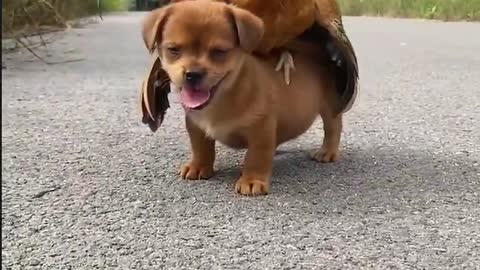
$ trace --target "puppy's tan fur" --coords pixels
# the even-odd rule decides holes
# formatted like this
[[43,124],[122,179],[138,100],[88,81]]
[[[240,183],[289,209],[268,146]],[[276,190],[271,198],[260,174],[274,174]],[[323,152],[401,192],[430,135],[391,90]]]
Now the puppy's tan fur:
[[337,100],[335,93],[335,84],[327,62],[322,62],[323,56],[310,54],[306,44],[291,44],[291,48],[294,52],[296,71],[292,76],[290,86],[284,83],[283,74],[275,71],[275,65],[279,55],[272,55],[267,58],[261,58],[250,53],[260,40],[264,32],[262,20],[250,13],[233,6],[207,0],[198,0],[172,4],[151,12],[144,22],[143,35],[146,46],[152,50],[156,48],[163,66],[173,83],[180,89],[185,85],[184,79],[186,70],[203,70],[207,74],[201,85],[207,90],[220,84],[209,104],[201,110],[187,110],[185,120],[191,144],[192,154],[191,160],[182,166],[180,172],[182,177],[189,179],[208,178],[212,176],[215,158],[215,140],[233,148],[247,148],[242,175],[236,183],[236,190],[243,195],[257,195],[269,193],[273,157],[277,146],[302,134],[311,126],[319,114],[323,119],[325,135],[321,149],[313,152],[311,157],[322,162],[333,162],[339,158],[339,148],[342,126],[342,114],[334,113]]

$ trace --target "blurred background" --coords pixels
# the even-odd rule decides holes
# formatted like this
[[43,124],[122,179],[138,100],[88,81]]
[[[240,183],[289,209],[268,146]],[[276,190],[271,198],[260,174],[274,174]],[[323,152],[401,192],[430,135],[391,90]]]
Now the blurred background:
[[12,35],[16,32],[20,31],[24,32],[36,28],[44,26],[63,26],[68,20],[91,15],[102,12],[123,11],[141,11],[150,10],[166,2],[166,0],[7,0],[2,2],[2,34]]
[[[7,0],[2,2],[2,34],[11,35],[19,31],[25,31],[42,26],[63,26],[66,20],[102,12],[123,11],[143,11],[150,10],[166,3],[168,0]],[[459,20],[478,21],[480,17],[480,0],[338,0],[344,15],[363,15],[397,17],[409,17],[447,20]]]
[[[38,41],[32,41],[31,36],[38,36],[44,33],[56,32],[71,27],[77,28],[94,21],[106,13],[121,12],[148,11],[166,4],[169,0],[4,0],[2,4],[2,50],[9,50],[28,47],[37,46]],[[372,16],[429,19],[447,21],[480,21],[480,0],[337,0],[344,16]],[[42,40],[39,45],[46,45]]]

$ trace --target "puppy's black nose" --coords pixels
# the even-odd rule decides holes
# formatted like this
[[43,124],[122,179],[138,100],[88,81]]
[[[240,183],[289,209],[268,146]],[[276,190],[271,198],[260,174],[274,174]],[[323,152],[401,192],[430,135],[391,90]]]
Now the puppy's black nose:
[[185,78],[187,83],[192,85],[196,85],[200,83],[205,76],[206,75],[205,72],[199,71],[189,71],[185,73]]

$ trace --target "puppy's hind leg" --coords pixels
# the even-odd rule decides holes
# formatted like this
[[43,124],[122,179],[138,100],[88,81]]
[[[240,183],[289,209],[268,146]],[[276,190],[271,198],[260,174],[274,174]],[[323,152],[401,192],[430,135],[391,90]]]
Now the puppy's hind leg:
[[320,114],[323,120],[324,130],[324,135],[323,144],[321,148],[313,151],[310,153],[310,157],[315,160],[319,162],[326,163],[337,161],[340,157],[340,153],[339,148],[341,136],[342,126],[342,113],[333,116],[331,112],[325,112]]
[[194,125],[188,117],[186,117],[186,126],[190,140],[192,153],[192,156],[190,161],[181,166],[180,170],[180,174],[183,179],[195,180],[206,179],[210,178],[213,174],[213,170],[215,158],[215,141],[207,137],[204,131]]

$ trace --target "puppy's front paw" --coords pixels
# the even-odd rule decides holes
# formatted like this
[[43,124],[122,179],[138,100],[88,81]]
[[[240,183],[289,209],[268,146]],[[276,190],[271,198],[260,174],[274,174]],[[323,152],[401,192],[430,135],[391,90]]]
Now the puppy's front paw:
[[182,179],[197,180],[204,179],[208,179],[213,176],[213,167],[211,166],[207,166],[203,165],[203,166],[193,162],[189,162],[181,166],[180,173]]
[[268,194],[269,188],[269,183],[268,179],[263,179],[252,177],[246,176],[242,176],[236,183],[236,191],[241,194],[244,195],[256,196],[260,195],[264,195]]
[[310,154],[310,158],[319,162],[326,163],[334,162],[338,160],[339,160],[340,156],[339,150],[337,149],[330,149],[320,148],[322,149],[311,151]]

